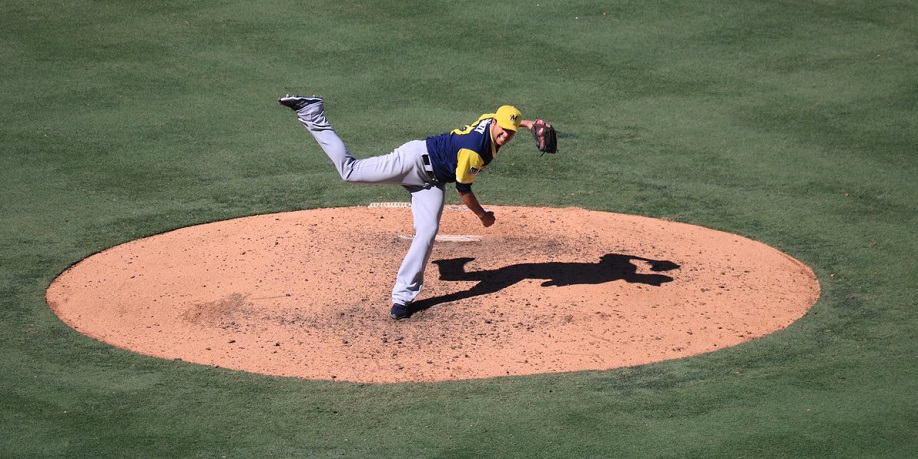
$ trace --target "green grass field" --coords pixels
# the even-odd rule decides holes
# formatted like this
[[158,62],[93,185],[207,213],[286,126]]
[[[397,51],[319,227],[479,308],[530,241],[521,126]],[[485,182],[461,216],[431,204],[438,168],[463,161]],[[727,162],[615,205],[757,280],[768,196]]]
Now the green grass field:
[[[0,457],[918,457],[918,115],[918,4],[906,0],[664,1],[385,1],[34,1],[7,0],[0,7],[0,352]],[[405,199],[399,188],[345,185],[277,98],[287,92],[322,93],[338,131],[358,156],[384,153],[404,142],[460,126],[506,102],[553,122],[560,132],[560,155],[539,157],[527,137],[516,139],[475,187],[485,204],[572,206],[665,218],[733,232],[768,243],[814,267],[823,295],[807,315],[786,329],[730,349],[686,359],[612,370],[423,384],[358,384],[269,377],[141,356],[88,338],[60,322],[44,301],[44,290],[61,271],[90,254],[132,239],[192,224],[262,213]]]

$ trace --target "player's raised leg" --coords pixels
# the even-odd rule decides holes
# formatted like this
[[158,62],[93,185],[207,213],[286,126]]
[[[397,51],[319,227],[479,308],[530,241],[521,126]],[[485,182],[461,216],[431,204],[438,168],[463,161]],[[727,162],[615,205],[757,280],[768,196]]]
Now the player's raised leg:
[[424,170],[421,155],[426,153],[426,143],[419,140],[408,142],[388,154],[361,159],[357,159],[353,156],[327,120],[324,109],[324,100],[318,96],[288,96],[279,99],[279,103],[295,110],[299,121],[303,124],[316,140],[322,149],[331,160],[342,179],[349,182],[364,183],[385,183],[412,186],[421,186],[429,180]]
[[346,146],[331,126],[325,115],[324,100],[321,96],[304,96],[288,95],[277,99],[279,103],[292,109],[296,112],[298,119],[312,135],[326,154],[332,161],[342,178],[346,180],[352,163],[357,160],[350,153]]

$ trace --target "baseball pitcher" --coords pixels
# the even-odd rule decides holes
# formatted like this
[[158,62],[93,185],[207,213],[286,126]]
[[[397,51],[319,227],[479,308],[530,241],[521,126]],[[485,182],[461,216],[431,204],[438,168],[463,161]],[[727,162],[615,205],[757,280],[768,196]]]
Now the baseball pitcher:
[[520,127],[529,130],[535,139],[537,148],[544,153],[555,153],[557,149],[556,131],[551,125],[541,120],[525,120],[517,108],[504,104],[496,112],[482,115],[472,124],[421,140],[411,140],[387,154],[360,159],[354,157],[334,130],[326,117],[323,97],[288,95],[278,99],[279,103],[294,110],[299,120],[311,134],[333,163],[341,178],[348,182],[402,185],[409,192],[415,235],[398,271],[392,292],[390,316],[397,320],[409,317],[412,313],[411,304],[422,289],[425,269],[430,257],[439,226],[445,201],[445,184],[453,183],[463,203],[488,227],[495,223],[494,213],[483,209],[472,189],[476,177],[497,156],[499,149],[513,138]]

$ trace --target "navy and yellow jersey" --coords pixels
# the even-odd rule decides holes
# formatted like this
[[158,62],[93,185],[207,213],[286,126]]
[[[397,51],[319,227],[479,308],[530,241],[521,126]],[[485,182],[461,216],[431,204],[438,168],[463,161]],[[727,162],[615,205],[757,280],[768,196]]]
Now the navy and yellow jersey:
[[471,191],[471,186],[477,174],[489,164],[497,153],[498,147],[492,140],[490,127],[495,114],[485,114],[473,123],[461,129],[457,129],[435,136],[426,138],[428,152],[434,172],[438,180],[445,183],[456,182],[456,189],[462,192]]

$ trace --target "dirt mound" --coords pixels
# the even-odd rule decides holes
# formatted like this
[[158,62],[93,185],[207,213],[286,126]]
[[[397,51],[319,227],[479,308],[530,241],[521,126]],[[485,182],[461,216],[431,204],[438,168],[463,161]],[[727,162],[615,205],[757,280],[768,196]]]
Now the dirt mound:
[[412,233],[410,208],[379,206],[323,209],[247,217],[190,227],[122,244],[85,259],[63,273],[47,290],[48,302],[61,319],[83,333],[113,345],[150,355],[254,372],[308,378],[374,382],[427,381],[611,368],[686,356],[726,347],[779,330],[803,315],[819,296],[819,285],[810,268],[774,249],[743,237],[696,226],[634,216],[569,208],[492,207],[499,221],[487,229],[465,208],[447,207],[424,287],[410,319],[395,322],[388,317],[391,284]]

